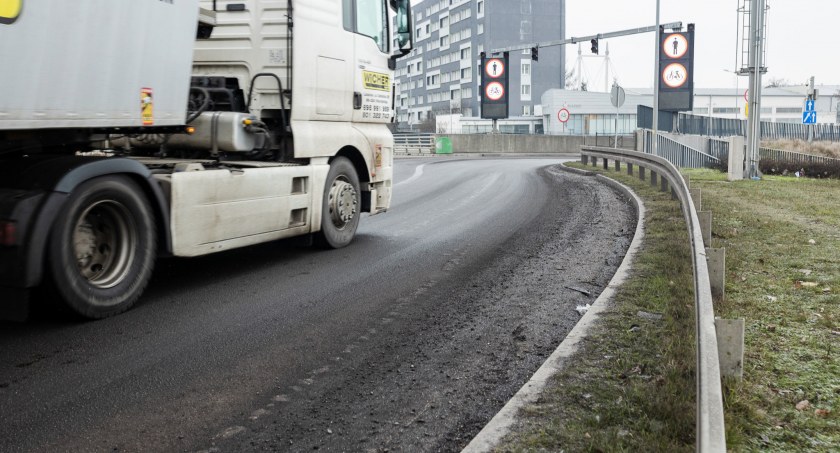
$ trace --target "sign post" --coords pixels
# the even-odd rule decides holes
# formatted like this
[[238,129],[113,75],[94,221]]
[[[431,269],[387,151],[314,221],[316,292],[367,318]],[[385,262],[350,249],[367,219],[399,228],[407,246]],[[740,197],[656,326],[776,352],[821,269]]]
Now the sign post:
[[624,104],[626,96],[625,94],[625,90],[616,83],[614,83],[611,92],[610,97],[612,105],[616,107],[615,124],[615,137],[614,148],[618,149],[617,148],[618,138],[618,124],[619,108]]

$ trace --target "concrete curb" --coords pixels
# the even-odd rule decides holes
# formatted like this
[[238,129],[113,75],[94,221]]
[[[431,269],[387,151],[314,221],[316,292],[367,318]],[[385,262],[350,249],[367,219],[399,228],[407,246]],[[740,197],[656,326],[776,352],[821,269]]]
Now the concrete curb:
[[[644,223],[646,212],[643,202],[629,187],[601,175],[596,175],[597,179],[625,194],[633,203],[637,209],[638,217],[635,235],[620,266],[607,286],[592,305],[590,309],[579,321],[563,341],[530,379],[462,451],[466,453],[488,452],[493,450],[511,430],[521,409],[536,401],[553,375],[562,370],[565,364],[578,349],[579,344],[588,334],[601,313],[607,309],[617,289],[627,278],[631,266],[644,238]],[[560,165],[566,171],[592,173]]]

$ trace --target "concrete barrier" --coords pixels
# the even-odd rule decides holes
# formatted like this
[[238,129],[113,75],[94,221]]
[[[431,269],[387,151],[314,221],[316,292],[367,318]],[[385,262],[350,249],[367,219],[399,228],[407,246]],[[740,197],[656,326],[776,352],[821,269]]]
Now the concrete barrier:
[[[528,135],[510,134],[456,134],[446,135],[440,134],[449,138],[452,144],[452,151],[457,154],[567,154],[571,153],[576,154],[580,152],[582,146],[591,146],[597,143],[602,144],[613,143],[614,137],[576,136]],[[620,136],[621,144],[635,146],[633,136]]]

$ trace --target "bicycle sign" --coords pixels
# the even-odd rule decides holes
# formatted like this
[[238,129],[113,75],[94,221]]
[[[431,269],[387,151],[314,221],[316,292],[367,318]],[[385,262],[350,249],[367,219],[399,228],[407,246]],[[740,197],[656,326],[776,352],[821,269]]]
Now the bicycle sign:
[[557,115],[558,121],[562,122],[560,123],[565,123],[569,120],[570,116],[570,112],[566,108],[562,108],[558,111]]
[[662,73],[662,80],[669,88],[678,88],[684,85],[688,79],[688,72],[684,65],[677,63],[673,63],[666,66]]
[[500,100],[504,95],[504,87],[501,83],[497,82],[492,82],[487,85],[485,92],[487,98],[491,100],[496,101]]

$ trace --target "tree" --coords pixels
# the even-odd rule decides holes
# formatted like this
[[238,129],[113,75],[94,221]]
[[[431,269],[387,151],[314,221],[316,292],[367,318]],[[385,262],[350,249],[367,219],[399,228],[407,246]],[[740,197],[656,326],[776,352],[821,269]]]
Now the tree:
[[768,83],[765,88],[773,88],[791,86],[790,82],[787,79],[778,77],[773,77],[769,78]]

